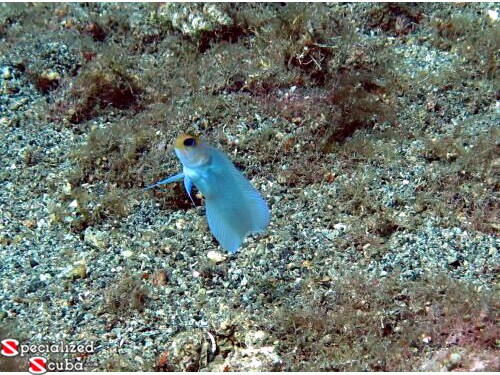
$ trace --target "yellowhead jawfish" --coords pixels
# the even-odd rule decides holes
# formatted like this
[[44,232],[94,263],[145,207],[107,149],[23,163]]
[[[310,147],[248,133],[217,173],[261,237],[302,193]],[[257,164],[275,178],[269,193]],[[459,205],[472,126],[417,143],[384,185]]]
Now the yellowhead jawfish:
[[145,188],[145,190],[176,181],[184,179],[184,186],[191,200],[191,191],[193,183],[204,196],[206,205],[206,214],[210,230],[222,247],[232,253],[236,252],[245,237],[249,234],[262,232],[270,223],[270,212],[267,204],[259,193],[243,175],[222,152],[212,147],[196,136],[182,134],[175,141],[175,153],[183,166],[182,172],[167,178]]

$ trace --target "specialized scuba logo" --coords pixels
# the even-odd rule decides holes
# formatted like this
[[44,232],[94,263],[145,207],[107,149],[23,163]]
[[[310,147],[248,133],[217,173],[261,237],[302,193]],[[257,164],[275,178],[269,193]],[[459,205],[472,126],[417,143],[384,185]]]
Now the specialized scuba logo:
[[66,344],[62,342],[58,343],[33,345],[21,344],[16,339],[5,339],[0,342],[2,346],[0,354],[6,357],[25,356],[30,355],[28,371],[32,374],[43,374],[49,371],[84,371],[83,363],[74,358],[55,361],[49,361],[46,357],[38,356],[30,356],[32,355],[62,353],[79,354],[83,357],[94,352],[94,343],[82,344]]
[[6,339],[2,341],[1,342],[2,346],[2,350],[0,352],[3,356],[10,357],[11,357],[15,356],[19,354],[18,349],[19,342],[17,340],[13,339]]
[[43,357],[31,357],[29,360],[29,372],[33,374],[43,374],[47,371],[46,367],[47,363],[47,360]]

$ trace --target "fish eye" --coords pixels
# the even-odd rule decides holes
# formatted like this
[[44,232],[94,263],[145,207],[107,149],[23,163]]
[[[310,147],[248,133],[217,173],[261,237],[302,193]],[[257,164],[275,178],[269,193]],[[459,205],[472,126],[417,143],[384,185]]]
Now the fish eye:
[[186,138],[183,142],[184,146],[188,147],[192,147],[196,145],[196,142],[194,138]]

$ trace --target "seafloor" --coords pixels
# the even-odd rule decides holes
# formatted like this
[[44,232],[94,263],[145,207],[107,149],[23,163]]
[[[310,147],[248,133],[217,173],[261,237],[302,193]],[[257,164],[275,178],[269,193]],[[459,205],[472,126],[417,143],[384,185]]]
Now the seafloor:
[[[276,370],[347,371],[498,370],[499,103],[498,59],[500,38],[497,3],[421,4],[107,4],[62,4],[0,4],[0,276],[0,339],[15,338],[22,344],[93,344],[92,353],[42,353],[50,363],[81,365],[87,370],[272,371]],[[221,249],[208,229],[200,193],[192,206],[180,183],[145,192],[140,189],[181,169],[172,151],[172,140],[181,132],[197,133],[226,153],[267,199],[273,218],[266,232],[248,239],[234,256]],[[22,357],[0,357],[0,371],[26,371],[30,352]]]

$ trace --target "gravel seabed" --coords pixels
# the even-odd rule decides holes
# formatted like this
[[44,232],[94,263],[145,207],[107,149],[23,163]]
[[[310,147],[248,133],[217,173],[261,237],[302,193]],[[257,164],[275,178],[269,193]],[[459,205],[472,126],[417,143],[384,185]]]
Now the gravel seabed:
[[[15,59],[24,49],[20,40],[17,52],[15,44],[1,50],[2,92],[0,96],[0,250],[0,322],[14,324],[28,342],[95,342],[95,354],[85,359],[86,370],[111,369],[150,370],[161,361],[161,353],[178,350],[176,369],[223,370],[229,362],[234,370],[273,370],[281,368],[280,354],[257,323],[261,316],[269,316],[281,305],[294,299],[300,304],[299,290],[310,273],[336,281],[349,273],[360,273],[369,278],[382,280],[397,273],[403,282],[440,272],[473,285],[480,291],[497,289],[499,260],[497,235],[475,230],[468,226],[444,225],[440,218],[425,215],[416,226],[402,225],[413,220],[416,194],[431,167],[422,155],[426,146],[420,139],[404,139],[395,144],[390,165],[379,160],[345,173],[344,163],[333,154],[324,156],[324,167],[337,176],[332,183],[321,182],[302,187],[289,187],[276,176],[270,178],[255,173],[251,181],[262,193],[272,209],[272,221],[267,231],[261,235],[249,238],[234,256],[220,248],[208,229],[203,206],[180,209],[167,209],[156,201],[152,194],[131,189],[125,217],[99,222],[78,233],[70,230],[69,222],[53,220],[53,207],[61,204],[60,196],[72,194],[67,174],[75,165],[68,152],[85,141],[86,135],[45,116],[44,111],[51,103],[15,67]],[[338,251],[337,243],[358,233],[355,217],[338,209],[341,187],[348,180],[359,183],[369,178],[367,196],[392,210],[400,225],[379,248],[368,243]],[[401,58],[398,73],[410,80],[427,71],[437,75],[453,69],[460,56],[414,43],[396,45],[393,52]],[[457,124],[467,121],[474,125],[466,128],[466,136],[474,139],[498,127],[498,102],[493,102],[476,115],[458,108],[444,125],[426,130],[431,138],[441,139],[453,134]],[[141,285],[127,290],[117,298],[128,300],[114,310],[104,300],[122,282]],[[287,126],[276,119],[263,119],[257,131],[270,127],[287,132]],[[89,120],[100,127],[119,120],[120,114],[109,114]],[[71,49],[62,42],[42,49],[71,55]],[[243,139],[256,131],[242,123],[234,137]],[[148,302],[138,309],[129,306],[142,290]],[[400,126],[412,126],[414,111],[400,115]],[[233,349],[224,337],[233,336],[246,345]],[[140,17],[143,8],[130,8],[130,23]],[[202,358],[205,362],[189,368],[190,356]],[[219,349],[217,356],[210,353],[214,333]],[[480,14],[496,5],[481,4],[476,6]],[[65,209],[74,211],[78,202],[70,201]],[[66,67],[61,64],[52,68],[64,74]],[[232,351],[229,361],[219,355]],[[58,59],[72,65],[70,57]],[[165,176],[178,171],[166,169]],[[273,289],[263,294],[267,284]],[[111,5],[102,12],[114,11]],[[312,264],[313,272],[303,264]]]

